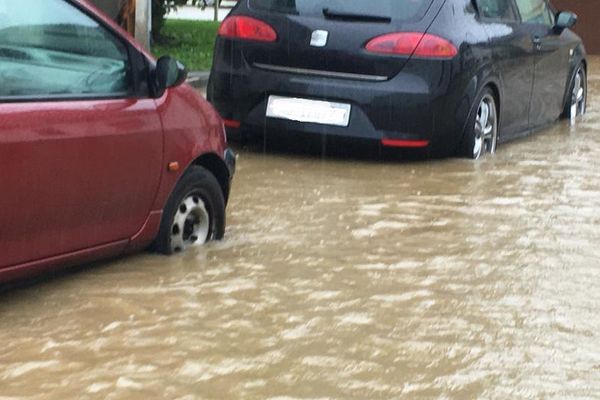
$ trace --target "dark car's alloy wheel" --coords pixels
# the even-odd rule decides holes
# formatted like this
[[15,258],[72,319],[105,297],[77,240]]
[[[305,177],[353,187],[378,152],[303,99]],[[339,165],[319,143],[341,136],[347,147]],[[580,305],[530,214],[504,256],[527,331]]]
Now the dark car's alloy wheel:
[[486,93],[482,99],[478,108],[475,124],[475,138],[473,150],[473,158],[478,159],[482,156],[488,153],[491,154],[495,153],[497,141],[497,115],[495,101],[493,97],[490,93]]
[[587,85],[586,74],[584,69],[581,65],[577,70],[572,87],[571,96],[570,107],[568,111],[568,116],[573,123],[575,118],[579,116],[584,115],[586,111],[587,93]]
[[481,158],[487,154],[494,154],[496,150],[498,130],[498,118],[496,102],[493,94],[491,90],[486,88],[480,96],[474,117],[471,121],[462,144],[462,148],[461,152],[463,156],[476,160]]
[[164,211],[159,234],[155,242],[154,246],[157,251],[166,254],[171,254],[184,251],[191,246],[203,244],[211,240],[217,240],[223,238],[225,227],[225,203],[221,188],[215,177],[207,170],[199,166],[195,166],[190,168],[181,179],[170,198]]

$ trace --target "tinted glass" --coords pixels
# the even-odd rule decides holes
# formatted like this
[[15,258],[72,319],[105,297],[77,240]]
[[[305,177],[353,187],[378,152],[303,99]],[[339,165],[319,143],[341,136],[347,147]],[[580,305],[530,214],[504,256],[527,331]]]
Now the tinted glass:
[[522,22],[527,23],[550,25],[554,24],[553,18],[554,20],[553,14],[544,0],[515,0],[521,16]]
[[128,56],[124,45],[113,37],[95,21],[73,6],[62,0],[0,0],[0,83],[0,97],[55,96],[90,96],[95,95],[108,96],[123,95],[129,92]]
[[409,20],[422,19],[427,11],[433,0],[320,0],[249,0],[251,7],[267,11],[276,12],[280,12],[312,16],[322,16],[324,8],[350,14],[384,16],[399,20]]
[[497,20],[512,21],[516,21],[517,17],[511,4],[511,0],[478,0],[477,3],[479,11],[481,16],[485,18]]

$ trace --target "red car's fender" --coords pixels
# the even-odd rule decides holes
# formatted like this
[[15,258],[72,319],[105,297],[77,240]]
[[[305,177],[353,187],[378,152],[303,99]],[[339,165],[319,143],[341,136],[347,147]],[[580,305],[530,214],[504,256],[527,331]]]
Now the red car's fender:
[[[195,90],[186,83],[177,87],[168,89],[161,98],[154,100],[162,123],[164,139],[163,171],[152,209],[147,220],[138,233],[131,238],[128,250],[136,250],[147,246],[157,235],[163,210],[170,195],[178,181],[189,167],[204,156],[211,155],[220,160],[226,168],[223,158],[227,145],[223,129],[223,122],[216,110]],[[84,8],[91,10],[94,15],[132,45],[135,49],[146,57],[152,65],[156,63],[154,57],[127,32],[95,6],[86,0],[71,0]],[[168,166],[173,163],[177,163],[180,168],[173,172]]]
[[[213,154],[222,159],[227,146],[223,132],[223,123],[220,117],[210,104],[201,97],[199,93],[185,83],[184,85],[168,90],[162,98],[156,100],[157,107],[162,123],[165,137],[164,152],[164,171],[155,203],[154,210],[162,210],[175,185],[189,166],[200,157],[206,154]],[[179,171],[169,171],[168,165],[176,162],[179,166]]]
[[[142,229],[131,240],[128,250],[133,251],[147,246],[157,235],[162,217],[162,211],[165,207],[170,195],[181,177],[192,164],[201,163],[204,157],[209,157],[222,163],[222,168],[227,169],[223,159],[227,146],[222,119],[210,104],[201,97],[199,93],[187,84],[167,90],[163,96],[156,100],[157,109],[163,125],[164,139],[163,171],[152,211]],[[170,169],[174,165],[179,167],[175,170]]]

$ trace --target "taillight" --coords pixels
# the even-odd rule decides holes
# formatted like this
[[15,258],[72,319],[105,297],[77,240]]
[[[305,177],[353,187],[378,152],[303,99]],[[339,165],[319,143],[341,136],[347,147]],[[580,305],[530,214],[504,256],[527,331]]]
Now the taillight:
[[405,148],[420,148],[427,147],[431,143],[427,140],[409,140],[387,139],[382,139],[381,142],[384,146],[388,147]]
[[277,34],[273,28],[265,22],[246,16],[233,16],[225,19],[218,30],[218,35],[222,37],[267,42],[275,42],[277,39]]
[[425,33],[409,32],[403,32],[401,33],[394,33],[376,37],[369,41],[365,47],[367,51],[380,54],[412,56],[427,58],[452,58],[457,55],[458,50],[452,43],[445,39],[435,35]]
[[236,129],[240,128],[241,124],[241,122],[236,120],[224,119],[223,122],[224,122],[224,126],[228,128],[232,128]]

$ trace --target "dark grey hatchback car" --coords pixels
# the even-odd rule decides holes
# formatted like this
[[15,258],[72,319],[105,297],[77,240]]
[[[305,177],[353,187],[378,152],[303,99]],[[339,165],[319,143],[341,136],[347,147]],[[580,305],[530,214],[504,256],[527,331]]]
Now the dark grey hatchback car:
[[230,131],[257,130],[284,137],[289,133],[370,139],[386,147],[423,148],[432,156],[462,156],[476,159],[495,151],[497,142],[521,136],[555,121],[562,116],[574,119],[585,112],[587,91],[586,78],[586,55],[581,39],[569,29],[578,17],[571,12],[558,12],[545,0],[242,0],[220,27],[207,96],[222,115]]

